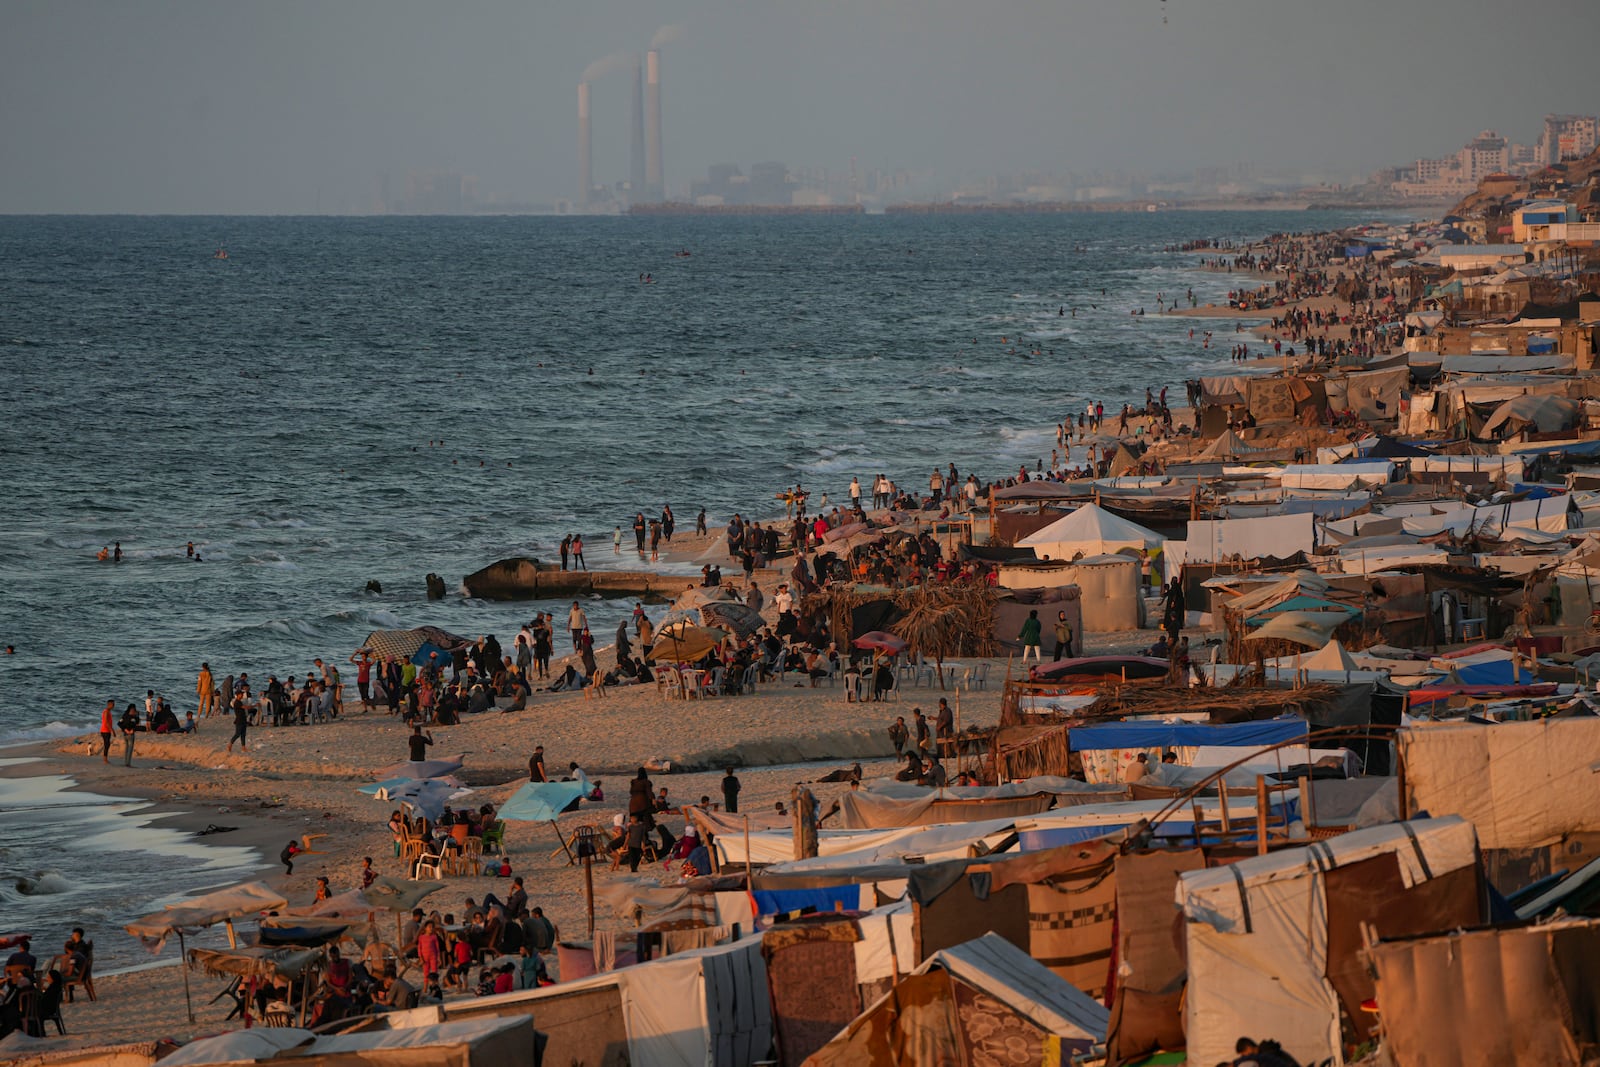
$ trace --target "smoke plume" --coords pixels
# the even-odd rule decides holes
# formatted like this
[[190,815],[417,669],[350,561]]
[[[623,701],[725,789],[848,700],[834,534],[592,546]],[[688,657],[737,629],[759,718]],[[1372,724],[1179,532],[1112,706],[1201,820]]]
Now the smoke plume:
[[583,82],[591,82],[599,78],[612,73],[629,69],[634,61],[634,54],[627,52],[617,52],[596,60],[589,64],[584,70],[579,80]]
[[679,24],[668,24],[661,27],[652,38],[649,44],[649,49],[657,49],[669,44],[674,44],[680,42],[686,34],[685,28]]

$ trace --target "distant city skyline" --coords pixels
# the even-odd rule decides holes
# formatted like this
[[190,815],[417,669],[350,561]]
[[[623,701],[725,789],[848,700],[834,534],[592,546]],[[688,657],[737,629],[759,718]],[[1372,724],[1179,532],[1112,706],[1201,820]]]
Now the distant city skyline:
[[[1588,53],[1592,8],[1582,0],[1535,0],[1501,12],[1430,0],[1399,5],[1360,0],[1331,5],[1244,0],[1088,1],[1052,6],[868,0],[847,9],[757,8],[727,0],[537,8],[496,0],[450,6],[376,0],[220,5],[191,0],[141,2],[12,0],[0,15],[0,212],[365,213],[411,203],[444,212],[479,205],[548,210],[580,200],[577,85],[589,85],[594,188],[682,199],[719,164],[737,164],[748,178],[763,163],[830,177],[795,185],[937,196],[1029,175],[1133,174],[1144,180],[1247,167],[1250,173],[1353,183],[1379,170],[1445,158],[1484,130],[1531,145],[1547,114],[1593,114],[1600,106]],[[659,48],[659,72],[643,66],[651,46]]]

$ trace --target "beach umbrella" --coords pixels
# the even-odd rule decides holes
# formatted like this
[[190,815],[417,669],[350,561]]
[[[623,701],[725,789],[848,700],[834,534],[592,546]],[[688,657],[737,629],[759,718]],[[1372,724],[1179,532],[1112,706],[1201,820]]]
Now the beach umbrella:
[[295,910],[296,914],[328,918],[351,919],[371,916],[374,911],[386,910],[395,913],[398,946],[402,915],[409,912],[428,896],[446,886],[446,882],[435,880],[416,880],[379,876],[367,887],[346,892]]
[[340,940],[350,925],[349,921],[319,916],[281,916],[263,917],[259,923],[258,942],[262,945],[297,945],[305,947],[313,947]]
[[[186,952],[185,934],[221,923],[227,925],[230,947],[238,947],[232,920],[287,905],[287,899],[263,883],[251,882],[190,898],[124,925],[127,932],[140,939],[156,953],[160,952],[169,936],[175,933],[180,941],[180,952]],[[195,1021],[186,969],[184,980],[189,1021]]]
[[845,537],[826,543],[823,547],[825,551],[834,552],[841,556],[847,556],[857,548],[864,547],[884,540],[885,534],[875,530],[862,530]]
[[758,611],[742,603],[730,601],[704,603],[699,609],[701,621],[705,626],[726,630],[741,639],[748,637],[762,628],[764,621]]
[[386,793],[403,787],[412,782],[423,780],[441,783],[456,789],[466,788],[464,783],[451,774],[437,778],[429,779],[419,779],[407,777],[399,777],[386,779],[382,781],[359,787],[358,792],[375,797],[380,793]]
[[403,761],[390,765],[376,773],[379,781],[398,778],[413,779],[423,779],[440,778],[460,770],[464,762],[464,754],[453,757],[419,761]]
[[584,781],[525,783],[498,809],[497,818],[508,821],[549,822],[555,830],[564,850],[571,856],[556,821],[558,816],[575,801],[589,795],[589,784]]
[[718,646],[729,634],[725,630],[693,625],[687,622],[678,622],[662,628],[657,634],[645,657],[652,662],[691,662],[699,659]]
[[1321,648],[1330,641],[1335,630],[1353,617],[1347,611],[1319,611],[1295,610],[1274,614],[1271,619],[1248,635],[1246,640],[1267,639],[1281,639],[1313,648]]
[[905,651],[909,646],[906,640],[894,634],[883,631],[870,631],[854,639],[852,645],[857,649],[881,651],[893,654],[898,654]]
[[400,802],[408,805],[432,821],[436,821],[442,813],[447,801],[459,792],[458,788],[436,779],[407,779],[394,786],[384,785],[373,794],[377,800]]
[[304,1023],[309,999],[310,985],[306,972],[323,956],[323,949],[260,945],[227,951],[198,949],[187,952],[189,967],[197,967],[210,974],[235,976],[249,981],[253,992],[256,983],[278,977],[303,981],[299,1022]]

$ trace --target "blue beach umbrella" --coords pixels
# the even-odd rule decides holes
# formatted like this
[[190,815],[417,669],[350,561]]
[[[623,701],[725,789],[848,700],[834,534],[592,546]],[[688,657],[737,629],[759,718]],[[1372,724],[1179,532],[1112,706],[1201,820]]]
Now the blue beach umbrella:
[[556,829],[557,837],[571,861],[572,854],[561,834],[556,820],[560,813],[575,801],[588,795],[590,787],[585,781],[525,783],[501,806],[497,814],[498,818],[510,821],[548,822]]

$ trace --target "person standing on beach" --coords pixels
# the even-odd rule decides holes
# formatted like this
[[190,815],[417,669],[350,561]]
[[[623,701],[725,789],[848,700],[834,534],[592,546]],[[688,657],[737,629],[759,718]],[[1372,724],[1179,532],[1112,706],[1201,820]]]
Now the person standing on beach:
[[642,512],[638,512],[633,523],[633,528],[636,540],[636,545],[638,552],[643,555],[645,547],[646,521]]
[[124,767],[131,767],[131,762],[134,751],[136,734],[144,729],[139,714],[137,705],[130,702],[127,706],[119,722],[119,727],[123,733],[124,745]]
[[564,537],[560,543],[559,548],[561,563],[561,570],[564,572],[568,570],[568,559],[572,541],[572,535],[569,534]]
[[411,762],[421,762],[427,759],[427,749],[435,743],[430,733],[424,733],[421,724],[413,724],[412,732],[408,739],[408,754]]
[[670,544],[673,531],[675,527],[675,519],[669,504],[664,504],[660,520],[664,539]]
[[233,706],[234,726],[233,736],[228,743],[227,748],[228,753],[231,754],[234,741],[238,741],[242,752],[247,752],[246,735],[249,722],[249,714],[248,705],[241,699],[236,699]]
[[581,569],[586,571],[587,567],[583,552],[583,541],[581,535],[573,535],[571,542],[571,549],[573,556],[573,570]]
[[373,657],[370,651],[363,648],[350,657],[350,661],[356,664],[358,669],[357,678],[357,685],[364,713],[369,713],[373,707],[371,696],[371,675],[373,663]]
[[537,745],[529,761],[529,781],[537,783],[548,782],[548,778],[545,766],[544,749],[542,745]]
[[738,799],[742,786],[732,767],[727,767],[721,783],[722,792],[724,799],[724,810],[730,814],[738,814]]
[[1025,663],[1031,651],[1036,662],[1041,662],[1040,644],[1041,632],[1041,626],[1036,609],[1030,611],[1028,619],[1024,621],[1019,634],[1019,639],[1023,647],[1022,654],[1022,662]]
[[620,555],[622,536],[620,525],[617,525],[614,530],[613,541],[614,554]]
[[851,500],[852,510],[859,510],[862,490],[858,478],[853,475],[849,487],[849,495]]
[[701,507],[697,516],[696,523],[696,534],[704,536],[708,533],[706,514],[704,507]]
[[203,717],[209,717],[213,711],[214,691],[214,681],[208,663],[203,662],[197,678],[196,689],[199,700],[199,714]]
[[1055,647],[1054,660],[1058,661],[1070,654],[1073,635],[1072,628],[1064,611],[1058,611],[1058,619],[1054,625]]
[[553,629],[547,614],[542,612],[537,615],[532,628],[534,643],[533,647],[534,661],[539,679],[547,679],[549,674],[549,663],[553,650]]
[[115,731],[115,698],[109,699],[101,714],[100,734],[102,741],[102,757],[104,763],[109,764],[109,752]]
[[615,646],[616,659],[619,666],[626,662],[631,657],[631,645],[628,633],[628,621],[625,619],[619,623],[616,635]]
[[588,625],[587,615],[580,606],[579,602],[574,600],[570,609],[568,623],[574,652],[579,651],[580,637]]
[[659,557],[659,546],[663,532],[660,520],[650,520],[650,561],[657,561]]

